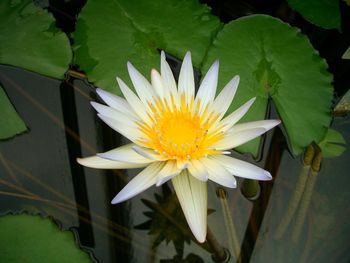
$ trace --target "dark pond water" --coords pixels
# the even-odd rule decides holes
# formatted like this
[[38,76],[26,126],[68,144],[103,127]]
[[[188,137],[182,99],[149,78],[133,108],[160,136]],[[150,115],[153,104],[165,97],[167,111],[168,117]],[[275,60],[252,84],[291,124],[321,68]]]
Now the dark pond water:
[[[171,186],[153,187],[126,202],[112,206],[109,202],[115,195],[138,170],[119,171],[96,170],[82,167],[75,162],[77,156],[87,156],[113,148],[127,142],[100,121],[90,105],[90,100],[97,100],[94,88],[81,80],[71,79],[61,82],[8,66],[0,66],[0,81],[19,114],[24,119],[29,131],[13,139],[0,142],[0,214],[27,212],[51,217],[64,229],[71,229],[75,234],[80,247],[90,252],[92,262],[212,262],[213,248],[207,243],[200,245],[193,240],[173,192]],[[326,262],[350,262],[349,246],[350,242],[350,171],[350,147],[340,157],[323,159],[319,173],[308,173],[300,158],[293,158],[289,152],[281,130],[276,129],[267,135],[258,165],[270,171],[274,178],[271,182],[260,183],[260,197],[255,200],[247,200],[240,189],[244,182],[240,179],[238,189],[223,189],[209,181],[208,190],[210,214],[207,219],[211,237],[217,241],[220,247],[224,247],[230,256],[227,262],[253,262],[257,263],[274,262]],[[335,59],[336,49],[344,43],[337,32],[318,30],[297,18],[294,22],[303,26],[314,44],[328,60],[331,70],[334,75],[337,94],[341,95],[348,89],[350,81],[346,73],[350,65]],[[290,200],[294,195],[299,176],[303,172],[307,174],[306,189],[290,222],[281,227],[284,215],[288,209]],[[225,4],[213,4],[215,13],[224,21],[249,13],[253,1],[247,1],[246,5],[239,4],[236,13],[224,8]],[[334,119],[332,127],[343,134],[345,141],[350,142],[350,116],[346,115]],[[266,6],[257,5],[262,13],[276,12],[273,1]],[[249,156],[234,154],[240,158],[254,162]]]

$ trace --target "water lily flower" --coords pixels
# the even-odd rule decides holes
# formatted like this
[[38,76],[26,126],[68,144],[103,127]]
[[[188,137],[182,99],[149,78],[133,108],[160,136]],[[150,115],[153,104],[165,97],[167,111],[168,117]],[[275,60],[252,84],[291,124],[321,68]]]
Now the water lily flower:
[[215,62],[208,71],[201,83],[198,91],[195,96],[195,84],[190,51],[185,55],[177,84],[162,51],[160,65],[161,73],[153,69],[151,73],[151,83],[135,69],[131,63],[127,63],[128,71],[135,90],[136,94],[117,76],[117,81],[125,98],[119,97],[101,89],[97,89],[97,93],[108,106],[93,102],[91,103],[102,120],[113,129],[127,138],[131,143],[91,157],[76,159],[81,165],[94,168],[113,169],[145,168],[128,183],[112,200],[112,204],[117,204],[134,196],[154,185],[159,186],[166,182],[171,180],[189,226],[196,239],[200,242],[204,242],[206,238],[207,220],[207,179],[226,187],[235,188],[237,183],[234,176],[262,180],[268,180],[272,178],[269,172],[251,164],[228,156],[229,150],[245,143],[259,136],[279,124],[280,120],[265,120],[236,124],[245,114],[254,102],[255,98],[251,99],[231,114],[224,116],[232,101],[239,83],[239,76],[235,76],[215,98],[218,79],[219,61]]

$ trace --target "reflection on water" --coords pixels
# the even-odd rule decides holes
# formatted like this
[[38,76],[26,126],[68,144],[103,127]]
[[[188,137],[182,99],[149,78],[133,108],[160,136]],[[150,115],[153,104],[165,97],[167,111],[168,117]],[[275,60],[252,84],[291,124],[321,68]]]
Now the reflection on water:
[[[125,143],[119,136],[97,119],[88,101],[97,99],[93,88],[78,80],[68,80],[65,84],[18,69],[2,66],[0,70],[0,80],[13,104],[29,128],[28,132],[10,140],[0,142],[0,213],[27,211],[52,216],[64,229],[75,228],[80,246],[94,254],[92,259],[101,262],[212,262],[212,257],[228,250],[230,255],[229,262],[349,262],[348,244],[350,240],[350,218],[349,205],[350,193],[347,189],[350,181],[348,174],[350,153],[348,148],[340,158],[324,159],[310,196],[304,194],[283,234],[277,235],[276,231],[294,193],[299,175],[304,168],[300,158],[293,158],[287,150],[286,144],[280,130],[268,136],[262,159],[259,164],[271,172],[275,179],[260,184],[260,198],[251,201],[244,197],[239,189],[221,191],[215,183],[209,182],[209,243],[198,244],[190,232],[170,186],[153,187],[127,202],[112,206],[109,202],[114,196],[137,171],[107,171],[82,168],[75,163],[75,156],[86,156],[112,148]],[[346,140],[350,141],[349,116],[336,118],[332,126],[344,135]],[[310,201],[304,220],[299,220],[303,202]],[[295,229],[301,233],[296,239]],[[248,155],[239,157],[248,159]]]

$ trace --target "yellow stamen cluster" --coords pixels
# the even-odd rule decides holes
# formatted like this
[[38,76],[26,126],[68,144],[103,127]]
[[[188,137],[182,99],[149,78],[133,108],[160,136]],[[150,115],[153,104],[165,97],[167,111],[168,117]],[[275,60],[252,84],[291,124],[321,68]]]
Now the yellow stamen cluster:
[[222,138],[223,134],[219,132],[210,132],[210,127],[219,119],[219,114],[209,111],[207,106],[203,112],[199,115],[200,101],[195,102],[192,97],[190,103],[186,103],[185,97],[181,95],[179,104],[177,107],[172,96],[170,107],[166,100],[159,98],[156,99],[154,104],[148,104],[153,114],[149,115],[152,121],[150,125],[143,122],[138,124],[145,137],[140,139],[139,143],[146,147],[154,150],[165,158],[178,160],[193,159],[198,159],[210,154],[218,153],[213,149],[209,147]]

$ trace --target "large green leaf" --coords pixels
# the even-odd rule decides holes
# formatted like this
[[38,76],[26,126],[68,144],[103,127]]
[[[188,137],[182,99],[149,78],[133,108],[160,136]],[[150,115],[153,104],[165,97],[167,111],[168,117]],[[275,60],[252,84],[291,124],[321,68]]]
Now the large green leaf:
[[67,70],[72,57],[70,45],[67,36],[56,28],[54,23],[54,19],[51,14],[34,5],[31,0],[2,0],[0,3],[0,63],[21,67],[44,75],[56,78],[63,78],[64,74]]
[[89,255],[79,249],[75,243],[73,233],[69,231],[59,231],[58,226],[48,219],[44,219],[39,216],[32,216],[23,214],[21,215],[9,215],[0,217],[0,252],[1,262],[10,262],[14,263],[19,262],[35,263],[40,262],[79,262],[91,262]]
[[289,5],[303,16],[307,20],[312,23],[324,28],[329,29],[340,29],[340,22],[341,24],[340,14],[339,1],[335,0],[288,0]]
[[12,105],[2,87],[0,85],[0,107],[1,111],[0,118],[0,139],[6,139],[21,133],[27,130],[26,126]]
[[151,67],[157,67],[159,63],[159,53],[158,49],[162,49],[177,57],[182,58],[186,51],[191,50],[195,67],[199,66],[214,35],[221,25],[216,17],[210,15],[208,7],[199,4],[197,0],[155,0],[149,1],[127,0],[109,0],[105,1],[89,0],[79,16],[75,34],[75,63],[87,73],[88,79],[96,85],[119,94],[120,92],[116,85],[115,79],[116,75],[128,81],[126,62],[130,61],[147,77],[150,73]]
[[[221,66],[219,78],[219,89],[236,74],[241,75],[241,82],[236,96],[230,108],[231,111],[237,108],[252,97],[257,97],[255,102],[242,121],[264,120],[269,98],[273,100],[288,135],[293,153],[298,154],[302,152],[303,148],[313,141],[319,142],[324,136],[331,119],[330,110],[332,95],[331,76],[327,71],[327,65],[324,60],[320,58],[306,37],[298,29],[293,28],[277,19],[262,15],[255,15],[238,19],[226,25],[218,34],[203,66],[204,72],[216,58],[220,59]],[[259,140],[255,140],[237,148],[241,151],[257,154]]]

